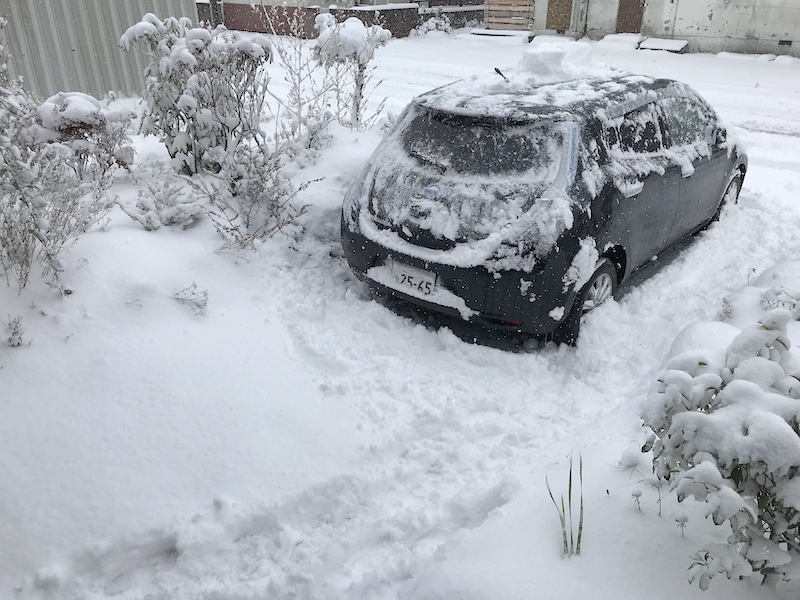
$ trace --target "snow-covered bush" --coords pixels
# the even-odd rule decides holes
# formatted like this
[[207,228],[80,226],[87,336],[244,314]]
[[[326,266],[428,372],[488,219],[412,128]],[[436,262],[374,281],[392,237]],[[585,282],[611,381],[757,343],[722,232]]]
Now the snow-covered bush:
[[[21,80],[8,78],[7,57],[0,46],[0,263],[7,277],[12,276],[21,290],[27,285],[32,267],[38,262],[42,264],[43,272],[60,291],[63,264],[59,258],[60,253],[93,225],[108,208],[104,196],[110,181],[106,178],[86,179],[81,176],[80,158],[71,146],[51,141],[40,123],[36,103],[24,89]],[[0,18],[0,30],[6,26],[7,21]]]
[[193,224],[205,214],[205,207],[195,196],[185,180],[173,172],[168,171],[160,164],[143,174],[139,173],[134,176],[138,191],[138,197],[135,203],[118,203],[121,209],[130,217],[141,224],[147,230],[152,231],[164,226],[177,226],[185,229]]
[[452,28],[450,20],[448,16],[444,14],[433,16],[423,22],[412,31],[413,35],[421,36],[433,31],[441,31],[447,33],[451,32]]
[[103,177],[114,167],[118,165],[127,168],[133,163],[134,151],[127,132],[135,113],[125,110],[110,110],[92,96],[78,92],[61,92],[49,98],[36,109],[43,130],[42,134],[50,141],[60,142],[70,148],[76,154],[79,176]]
[[378,25],[366,26],[357,18],[351,17],[339,24],[330,13],[321,13],[316,17],[315,26],[320,32],[314,48],[316,59],[329,70],[336,101],[337,118],[339,122],[357,130],[366,129],[383,108],[383,102],[371,119],[365,117],[366,105],[369,95],[367,89],[372,75],[368,66],[373,57],[377,48],[385,45],[391,37],[390,31]]
[[147,81],[143,96],[149,110],[143,122],[142,132],[159,135],[165,143],[176,169],[185,173],[195,173],[203,169],[219,172],[226,160],[232,160],[239,145],[259,131],[268,80],[264,67],[272,56],[271,43],[263,36],[230,32],[220,25],[213,30],[193,26],[187,18],[176,19],[171,17],[162,22],[154,14],[149,13],[122,35],[120,45],[126,52],[136,48],[150,59],[144,73]]
[[[151,57],[146,71],[147,87],[143,93],[149,112],[144,121],[143,131],[161,135],[177,169],[186,174],[196,173],[202,169],[213,171],[217,177],[201,182],[190,181],[195,193],[205,200],[210,218],[225,241],[224,247],[251,248],[256,240],[273,235],[305,212],[305,207],[296,207],[292,200],[305,186],[295,189],[286,173],[286,164],[297,155],[292,153],[296,139],[285,132],[287,126],[276,119],[275,132],[270,136],[261,124],[267,108],[268,80],[264,67],[273,56],[273,45],[263,36],[229,32],[221,26],[213,30],[194,28],[188,20],[169,18],[163,22],[150,13],[121,37],[120,44],[126,50],[136,47]],[[123,207],[127,214],[151,230],[165,224],[187,224],[199,214],[199,203],[185,199],[176,184],[167,183],[161,190],[157,185],[144,182],[137,204]],[[305,81],[305,67],[300,65],[296,75],[297,95],[283,105],[293,107],[307,134],[309,121],[301,88]]]
[[690,578],[705,589],[713,576],[721,572],[730,578],[742,578],[757,573],[770,582],[797,578],[800,547],[800,363],[792,354],[787,328],[794,318],[787,308],[772,308],[738,334],[726,349],[695,346],[677,354],[670,360],[650,395],[642,416],[654,436],[642,450],[653,450],[655,474],[661,479],[669,481],[680,502],[689,496],[708,504],[708,512],[717,526],[727,522],[732,530],[727,544],[710,544],[694,555]]
[[271,152],[264,147],[262,141],[253,145],[242,145],[237,149],[234,162],[220,173],[222,183],[207,182],[193,185],[197,192],[208,199],[210,206],[208,213],[217,231],[226,240],[220,250],[232,248],[252,249],[256,241],[271,237],[289,225],[306,212],[308,206],[295,204],[296,196],[312,182],[307,182],[296,188],[286,173],[285,164],[289,158],[283,146]]
[[329,132],[329,126],[335,117],[328,106],[332,83],[326,75],[326,70],[312,51],[310,43],[304,39],[310,18],[305,12],[295,11],[288,19],[289,35],[279,35],[274,26],[286,17],[285,7],[268,7],[264,13],[264,24],[276,35],[273,39],[273,52],[279,57],[284,68],[284,79],[288,86],[288,93],[283,96],[270,91],[270,95],[278,105],[283,113],[275,117],[280,124],[279,135],[289,151],[299,163],[314,163],[318,156],[318,151],[331,143],[332,137]]

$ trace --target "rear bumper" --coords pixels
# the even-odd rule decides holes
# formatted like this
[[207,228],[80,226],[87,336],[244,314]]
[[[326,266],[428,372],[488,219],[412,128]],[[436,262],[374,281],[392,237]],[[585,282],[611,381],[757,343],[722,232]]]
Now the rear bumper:
[[[386,296],[394,296],[430,311],[456,316],[489,328],[543,335],[551,333],[568,314],[574,298],[572,289],[564,290],[563,278],[569,265],[567,252],[556,253],[533,272],[509,271],[492,272],[481,266],[465,268],[428,262],[384,248],[359,233],[351,231],[343,221],[342,226],[342,244],[346,258],[355,275],[365,281],[375,293]],[[438,298],[410,292],[388,275],[388,265],[391,259],[436,274],[438,289],[444,290],[444,294]]]

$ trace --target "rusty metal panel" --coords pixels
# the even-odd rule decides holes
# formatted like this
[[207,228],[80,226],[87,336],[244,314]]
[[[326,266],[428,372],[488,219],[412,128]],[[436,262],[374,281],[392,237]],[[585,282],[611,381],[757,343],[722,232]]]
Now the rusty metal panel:
[[645,0],[620,0],[619,5],[616,28],[616,33],[640,33],[644,14],[644,8]]
[[12,74],[23,75],[26,89],[42,97],[47,97],[61,91],[79,91],[101,97],[111,89],[129,96],[140,94],[144,83],[142,73],[146,63],[138,53],[125,54],[118,46],[119,37],[131,25],[139,21],[145,13],[152,12],[161,18],[169,16],[186,16],[196,23],[197,13],[195,0],[0,0],[0,16],[8,18],[7,49],[13,56],[9,65]]
[[547,8],[546,29],[565,31],[571,28],[572,7],[573,3],[572,0],[548,0]]

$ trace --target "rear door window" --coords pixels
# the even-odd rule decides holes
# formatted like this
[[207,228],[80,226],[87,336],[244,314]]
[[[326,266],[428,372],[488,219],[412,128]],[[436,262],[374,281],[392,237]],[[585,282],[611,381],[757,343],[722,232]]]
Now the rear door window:
[[412,120],[402,134],[402,143],[407,154],[417,160],[419,164],[436,169],[442,174],[489,175],[503,175],[526,174],[537,181],[552,183],[558,173],[564,144],[562,127],[552,123],[536,123],[516,124],[490,119],[479,119],[423,109]]
[[664,111],[668,134],[669,146],[678,147],[692,145],[699,142],[706,143],[706,127],[712,122],[712,118],[706,108],[686,98],[667,98],[661,101]]
[[625,155],[636,154],[650,154],[660,152],[664,147],[664,141],[659,120],[659,112],[654,104],[650,104],[642,108],[625,114],[621,120],[608,126],[605,133],[606,142],[611,152]]

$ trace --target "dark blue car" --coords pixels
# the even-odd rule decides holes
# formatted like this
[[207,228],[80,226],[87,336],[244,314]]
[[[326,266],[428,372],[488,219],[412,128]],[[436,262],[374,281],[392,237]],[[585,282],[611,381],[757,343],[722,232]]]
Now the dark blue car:
[[345,196],[342,218],[342,244],[353,272],[379,294],[394,295],[432,311],[453,314],[488,327],[513,330],[574,345],[583,315],[615,294],[618,285],[654,256],[718,218],[722,206],[736,201],[747,169],[746,156],[709,105],[685,83],[641,76],[623,75],[538,84],[493,79],[454,83],[418,97],[406,108]]

